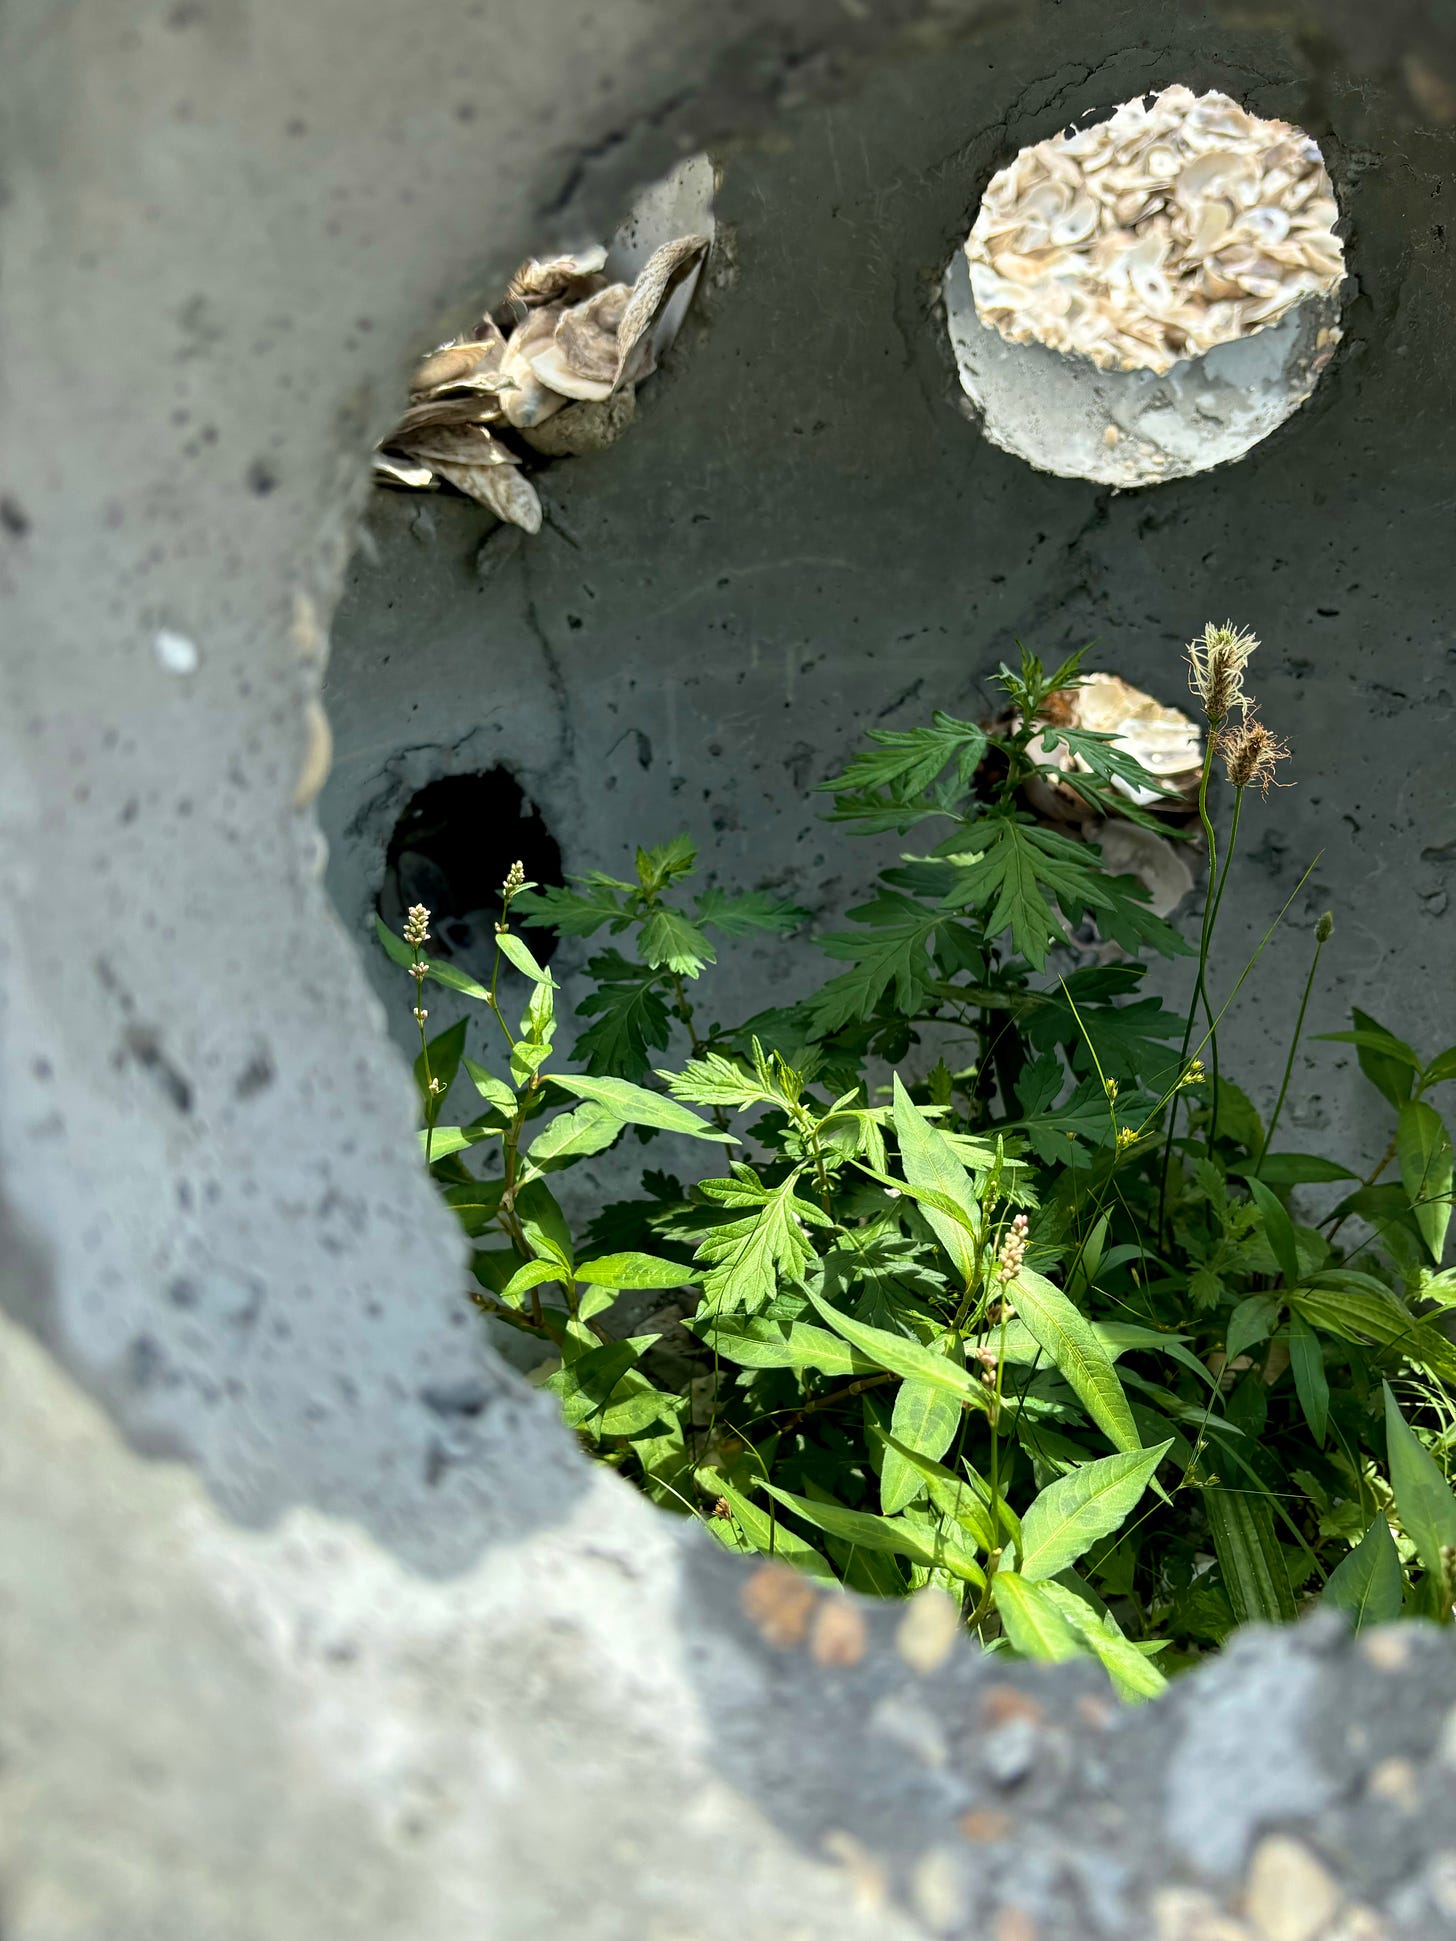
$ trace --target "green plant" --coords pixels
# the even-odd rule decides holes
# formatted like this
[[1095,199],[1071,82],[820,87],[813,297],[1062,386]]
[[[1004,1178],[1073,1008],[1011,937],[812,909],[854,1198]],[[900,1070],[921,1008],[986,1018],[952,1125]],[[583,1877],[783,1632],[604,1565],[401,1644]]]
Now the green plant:
[[[1362,1622],[1408,1610],[1450,1620],[1456,1510],[1445,1476],[1456,1431],[1456,1353],[1433,1315],[1456,1302],[1456,1274],[1440,1271],[1451,1207],[1452,1145],[1427,1095],[1456,1074],[1456,1046],[1430,1061],[1361,1011],[1345,1041],[1397,1120],[1386,1156],[1363,1181],[1334,1159],[1271,1149],[1305,1015],[1302,1005],[1270,1126],[1214,1063],[1217,1027],[1260,953],[1215,998],[1217,919],[1245,795],[1268,784],[1284,752],[1241,692],[1252,637],[1208,629],[1190,661],[1211,728],[1198,804],[1210,864],[1189,1018],[1142,991],[1146,955],[1189,953],[1134,880],[1109,873],[1096,846],[1043,826],[1027,808],[1027,785],[1052,778],[1101,815],[1167,827],[1127,791],[1166,793],[1113,738],[1066,725],[1081,655],[1048,673],[1030,653],[1000,675],[1010,713],[991,728],[937,713],[927,729],[881,732],[832,785],[834,819],[925,838],[821,944],[840,969],[807,998],[730,1027],[703,1024],[691,997],[720,937],[797,928],[805,914],[773,896],[687,895],[696,857],[686,837],[638,854],[635,882],[594,874],[563,890],[507,881],[490,987],[421,956],[425,911],[383,945],[418,981],[434,978],[488,1006],[503,1034],[499,1073],[463,1058],[463,1023],[421,1046],[422,1141],[433,1176],[473,1240],[477,1304],[542,1341],[548,1385],[585,1443],[659,1501],[704,1516],[721,1542],[886,1596],[940,1584],[987,1647],[1048,1659],[1092,1653],[1132,1698],[1242,1622],[1286,1618],[1321,1596]],[[647,1168],[639,1197],[600,1208],[578,1243],[549,1184],[555,1172],[616,1142],[626,1128],[735,1149],[722,1172],[690,1182]],[[579,1073],[551,1069],[555,984],[512,926],[516,914],[569,935],[632,938],[592,957]],[[1221,862],[1208,803],[1213,761],[1221,755],[1235,798]],[[1075,967],[1062,947],[1089,918],[1123,960]],[[503,962],[529,981],[525,1015],[512,1031],[498,992]],[[1291,1192],[1335,1185],[1342,1194],[1318,1226],[1302,1219]],[[463,1072],[485,1109],[454,1127],[439,1119]]]

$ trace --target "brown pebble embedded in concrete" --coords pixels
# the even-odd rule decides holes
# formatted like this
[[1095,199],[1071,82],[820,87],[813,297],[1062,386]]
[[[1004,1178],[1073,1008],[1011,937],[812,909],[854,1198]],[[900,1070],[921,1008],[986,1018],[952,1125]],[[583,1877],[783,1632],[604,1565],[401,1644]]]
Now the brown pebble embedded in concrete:
[[854,1835],[843,1829],[833,1829],[824,1836],[823,1847],[827,1855],[844,1869],[849,1878],[851,1892],[857,1906],[865,1912],[878,1912],[886,1906],[889,1898],[889,1878],[885,1868]]
[[1024,1720],[1037,1726],[1045,1721],[1045,1711],[1040,1703],[1018,1688],[1008,1684],[997,1684],[988,1689],[981,1699],[981,1717],[983,1726],[989,1730],[1017,1720]]
[[960,1616],[952,1600],[939,1590],[927,1588],[912,1598],[896,1630],[896,1648],[902,1660],[921,1676],[928,1676],[949,1660],[961,1627]]
[[1392,1626],[1385,1626],[1365,1634],[1360,1640],[1360,1649],[1368,1662],[1381,1671],[1397,1672],[1405,1668],[1409,1661],[1411,1648],[1409,1640],[1402,1629]]
[[826,1667],[842,1668],[857,1664],[864,1655],[868,1633],[864,1614],[846,1595],[840,1595],[824,1600],[814,1618],[810,1651],[815,1662]]
[[1382,1761],[1373,1769],[1368,1784],[1369,1793],[1374,1797],[1391,1802],[1406,1812],[1414,1812],[1419,1806],[1421,1797],[1417,1770],[1413,1762],[1406,1758],[1393,1757]]
[[1005,1906],[998,1910],[993,1931],[993,1941],[1038,1941],[1038,1930],[1031,1916],[1025,1909],[1015,1906]]
[[744,1614],[767,1642],[779,1648],[789,1648],[800,1644],[805,1636],[816,1599],[815,1592],[808,1581],[786,1564],[765,1564],[754,1571],[740,1592],[740,1604]]
[[1009,1814],[995,1808],[975,1808],[963,1813],[958,1823],[964,1838],[976,1844],[993,1844],[1009,1838],[1013,1823]]
[[1275,1834],[1263,1839],[1253,1854],[1245,1897],[1245,1911],[1258,1941],[1322,1941],[1340,1905],[1343,1891],[1331,1873],[1306,1845],[1288,1836]]

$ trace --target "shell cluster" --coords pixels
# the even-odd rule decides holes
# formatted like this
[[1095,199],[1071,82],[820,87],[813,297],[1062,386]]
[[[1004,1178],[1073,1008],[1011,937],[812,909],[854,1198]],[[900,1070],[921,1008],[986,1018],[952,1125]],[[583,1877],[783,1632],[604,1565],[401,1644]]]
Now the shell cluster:
[[1345,272],[1338,206],[1316,142],[1288,123],[1253,116],[1226,95],[1171,86],[1152,102],[1130,101],[1103,122],[1029,146],[991,180],[965,246],[977,315],[1007,339],[1085,356],[1101,369],[1168,371],[1177,363],[1270,326],[1307,298],[1336,290]]
[[666,243],[652,254],[633,284],[608,281],[605,248],[524,263],[512,278],[502,305],[482,318],[472,335],[441,345],[423,360],[411,379],[409,408],[373,454],[375,482],[421,489],[442,481],[484,504],[501,519],[533,533],[539,530],[543,511],[535,487],[521,469],[521,444],[550,457],[604,448],[633,420],[636,384],[653,371],[667,340],[665,313],[674,294],[697,273],[709,248],[709,238],[694,234]]

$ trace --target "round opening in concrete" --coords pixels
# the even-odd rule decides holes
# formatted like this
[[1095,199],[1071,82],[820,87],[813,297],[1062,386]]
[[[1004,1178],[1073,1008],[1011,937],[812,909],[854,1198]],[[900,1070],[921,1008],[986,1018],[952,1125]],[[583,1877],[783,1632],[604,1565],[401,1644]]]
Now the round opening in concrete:
[[962,384],[988,439],[1045,471],[1125,488],[1156,483],[1237,460],[1288,418],[1310,395],[1339,339],[1339,290],[1345,271],[1337,202],[1317,144],[1302,130],[1252,114],[1227,96],[1175,87],[1121,105],[1112,115],[1025,148],[989,182],[969,235],[945,272],[947,322]]
[[[398,933],[409,908],[422,903],[432,914],[432,951],[479,978],[488,981],[495,953],[495,926],[500,910],[501,886],[514,863],[521,862],[528,880],[555,887],[564,882],[560,847],[510,771],[498,765],[486,772],[445,777],[421,787],[408,801],[389,838],[377,908],[385,926]],[[541,931],[532,941],[539,961],[549,960],[557,945],[555,931]]]

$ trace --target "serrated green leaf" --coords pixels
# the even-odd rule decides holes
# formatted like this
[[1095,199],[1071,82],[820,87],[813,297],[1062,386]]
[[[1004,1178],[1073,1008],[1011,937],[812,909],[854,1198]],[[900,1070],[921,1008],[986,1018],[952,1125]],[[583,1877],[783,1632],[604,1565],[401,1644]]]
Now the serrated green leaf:
[[893,1078],[894,1123],[902,1167],[908,1184],[947,1196],[969,1227],[922,1202],[926,1218],[965,1288],[972,1286],[976,1269],[974,1234],[980,1228],[982,1216],[976,1184],[942,1135],[914,1104],[896,1072]]
[[908,896],[884,890],[871,902],[854,908],[847,914],[863,927],[855,931],[829,933],[819,939],[821,947],[830,957],[852,960],[857,967],[830,980],[808,1001],[810,1022],[818,1033],[830,1034],[855,1021],[869,1019],[889,991],[901,1013],[914,1014],[935,971],[928,945],[943,917]]
[[665,1049],[670,1039],[670,1016],[659,986],[662,972],[628,960],[612,949],[592,958],[585,967],[597,986],[577,1007],[579,1015],[596,1018],[576,1043],[576,1057],[585,1060],[589,1072],[596,1076],[618,1076],[634,1082],[646,1076],[651,1066],[650,1049]]
[[908,1380],[921,1381],[937,1387],[986,1413],[990,1406],[983,1385],[969,1373],[963,1362],[954,1361],[910,1338],[869,1326],[833,1308],[811,1288],[809,1298],[828,1325],[862,1352],[874,1365]]
[[1385,1515],[1378,1514],[1360,1541],[1333,1571],[1320,1600],[1349,1618],[1356,1633],[1368,1625],[1394,1622],[1401,1616],[1404,1592],[1404,1578],[1398,1553]]
[[1015,1650],[1028,1659],[1045,1662],[1061,1662],[1084,1654],[1084,1645],[1044,1586],[1026,1581],[1019,1574],[998,1570],[992,1581],[993,1596],[1006,1636]]
[[1425,1101],[1409,1100],[1401,1105],[1397,1133],[1397,1154],[1402,1182],[1417,1225],[1435,1264],[1439,1265],[1452,1213],[1453,1152],[1451,1139],[1440,1116]]
[[1283,1556],[1275,1537],[1272,1516],[1264,1498],[1215,1486],[1206,1486],[1203,1496],[1216,1552],[1231,1606],[1238,1622],[1289,1622],[1296,1616],[1296,1606]]
[[888,787],[907,797],[927,789],[953,763],[956,782],[962,788],[968,785],[987,748],[987,734],[977,723],[959,720],[943,711],[934,712],[931,727],[908,730],[869,730],[867,737],[875,747],[853,758],[841,775],[815,786],[820,790],[847,794]]
[[1423,1567],[1441,1584],[1444,1574],[1443,1549],[1456,1546],[1456,1499],[1434,1459],[1405,1421],[1388,1383],[1383,1385],[1390,1480],[1402,1526],[1415,1545]]
[[774,1484],[765,1483],[760,1486],[812,1527],[872,1552],[901,1556],[928,1567],[948,1569],[957,1577],[983,1587],[985,1579],[980,1564],[954,1539],[943,1531],[933,1541],[905,1522],[850,1509],[831,1501],[815,1501],[794,1494]]
[[689,1109],[672,1099],[622,1079],[606,1077],[552,1074],[548,1082],[575,1096],[592,1101],[615,1115],[622,1124],[640,1125],[723,1144],[736,1143],[733,1136],[710,1125]]
[[729,895],[718,889],[709,889],[697,898],[695,915],[699,924],[710,924],[732,939],[762,931],[784,935],[800,927],[812,913],[787,899],[779,898],[765,892],[751,892]]
[[639,847],[636,853],[636,866],[639,883],[644,891],[650,894],[658,892],[692,871],[696,862],[697,850],[691,838],[684,832],[662,844],[646,849]]
[[1044,1488],[1023,1515],[1018,1572],[1029,1582],[1055,1577],[1074,1563],[1093,1542],[1118,1530],[1142,1496],[1153,1473],[1173,1443],[1165,1441],[1155,1447],[1086,1462]]
[[1329,1408],[1329,1386],[1324,1364],[1323,1348],[1315,1331],[1300,1313],[1293,1312],[1289,1324],[1289,1347],[1296,1392],[1302,1412],[1316,1443],[1322,1446],[1326,1437]]
[[881,1510],[890,1516],[905,1508],[925,1487],[925,1478],[901,1448],[938,1463],[954,1439],[961,1418],[962,1406],[960,1398],[931,1383],[915,1379],[902,1381],[896,1393],[891,1419],[892,1439],[884,1449],[880,1481]]
[[627,910],[621,891],[628,886],[614,884],[611,879],[593,877],[571,879],[586,888],[577,890],[555,887],[539,888],[519,894],[513,901],[513,913],[522,913],[533,927],[550,927],[562,935],[589,937],[609,922],[619,929],[627,922]]
[[797,1169],[776,1187],[765,1186],[748,1167],[735,1163],[732,1181],[704,1181],[699,1190],[720,1204],[746,1208],[745,1216],[715,1227],[698,1244],[698,1258],[704,1265],[703,1298],[708,1309],[760,1308],[777,1292],[780,1280],[797,1280],[814,1256],[805,1226],[830,1224],[821,1210],[795,1192],[802,1169]]
[[1117,1449],[1128,1453],[1142,1448],[1134,1419],[1111,1360],[1087,1320],[1060,1289],[1024,1266],[1008,1285],[1017,1314],[1080,1399],[1092,1419]]
[[665,968],[675,974],[696,979],[705,965],[716,962],[716,954],[705,933],[686,914],[666,906],[658,906],[648,916],[641,929],[638,946],[645,963],[654,968]]
[[741,1110],[757,1103],[781,1103],[773,1088],[766,1088],[758,1075],[740,1061],[710,1050],[689,1061],[680,1073],[660,1072],[674,1098],[699,1104]]

